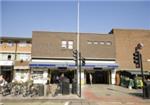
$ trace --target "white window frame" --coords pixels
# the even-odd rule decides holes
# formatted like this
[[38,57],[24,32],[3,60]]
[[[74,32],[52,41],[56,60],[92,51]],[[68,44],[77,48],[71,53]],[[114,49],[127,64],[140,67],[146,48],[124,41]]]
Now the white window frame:
[[90,45],[92,44],[92,41],[88,41],[87,44]]
[[112,43],[111,41],[106,41],[105,44],[109,46],[113,44]]
[[104,41],[100,41],[99,43],[100,45],[104,45],[106,43]]
[[73,49],[73,41],[68,41],[68,49]]
[[98,44],[98,41],[94,41],[93,44],[96,45]]
[[13,47],[13,42],[9,41],[8,40],[7,45],[11,47],[12,45]]
[[61,42],[61,48],[67,48],[67,41],[63,40]]
[[19,47],[26,47],[27,46],[27,42],[25,41],[20,42],[18,43]]

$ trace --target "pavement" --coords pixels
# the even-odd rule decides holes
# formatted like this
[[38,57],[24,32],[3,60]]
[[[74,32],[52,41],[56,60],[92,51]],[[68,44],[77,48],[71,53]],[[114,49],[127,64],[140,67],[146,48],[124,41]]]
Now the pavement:
[[105,85],[100,84],[96,85],[86,85],[82,86],[82,96],[81,98],[76,95],[73,94],[65,95],[58,94],[58,95],[54,97],[50,96],[34,97],[29,97],[15,96],[17,97],[12,96],[8,96],[4,97],[0,95],[0,105],[38,105],[134,105],[150,105],[150,99],[143,99],[142,94],[142,90],[140,89],[131,89],[131,90],[127,88],[113,85]]
[[150,105],[150,99],[143,99],[142,94],[142,89],[130,89],[123,87],[112,85],[93,85],[95,86],[86,85],[84,88],[83,93],[84,99],[87,100],[89,101],[87,102],[93,102],[97,105],[111,105],[109,104],[114,105],[129,105],[133,104],[138,105]]

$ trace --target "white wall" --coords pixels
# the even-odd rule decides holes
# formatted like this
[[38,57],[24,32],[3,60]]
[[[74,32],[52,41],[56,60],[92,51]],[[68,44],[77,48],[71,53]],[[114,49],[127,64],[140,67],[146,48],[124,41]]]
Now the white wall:
[[115,79],[116,73],[116,69],[115,69],[111,71],[111,83],[114,84],[115,84]]

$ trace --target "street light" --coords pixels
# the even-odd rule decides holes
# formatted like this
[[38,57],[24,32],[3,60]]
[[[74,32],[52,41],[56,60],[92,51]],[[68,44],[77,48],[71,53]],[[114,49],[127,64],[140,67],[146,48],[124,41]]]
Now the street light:
[[138,43],[136,47],[137,50],[141,50],[144,46],[143,43]]
[[80,78],[81,74],[80,76],[80,69],[79,62],[80,64],[79,59],[79,54],[80,50],[79,45],[80,39],[79,41],[80,35],[79,30],[80,32],[79,27],[80,29],[79,24],[79,14],[80,10],[79,12],[80,7],[79,0],[77,0],[77,96],[78,94],[80,98],[81,96],[81,91],[80,86],[79,86],[81,81]]

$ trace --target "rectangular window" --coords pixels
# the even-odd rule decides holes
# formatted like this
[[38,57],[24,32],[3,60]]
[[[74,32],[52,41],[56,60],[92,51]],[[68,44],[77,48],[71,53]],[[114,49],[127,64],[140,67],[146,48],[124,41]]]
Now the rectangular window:
[[94,41],[94,44],[97,45],[99,43],[96,41]]
[[62,41],[61,44],[62,49],[63,48],[67,48],[67,41]]
[[92,41],[90,41],[86,42],[90,45],[92,44]]
[[99,43],[100,45],[104,45],[105,44],[104,41],[100,41]]
[[7,60],[5,61],[10,60],[14,60],[15,56],[15,54],[9,53],[4,53],[6,54],[2,53],[4,54],[0,54],[0,60]]
[[112,42],[111,41],[107,41],[106,44],[107,45],[112,45]]
[[68,41],[68,49],[73,49],[73,41]]
[[33,80],[36,80],[43,79],[43,71],[33,71],[32,76]]
[[28,44],[24,41],[23,41],[19,43],[18,42],[19,47],[26,47],[27,45]]
[[73,49],[73,41],[62,41],[61,43],[61,47],[67,49]]
[[10,41],[6,44],[11,47],[12,45],[13,47],[13,42]]
[[17,60],[30,61],[31,57],[31,54],[17,54]]

